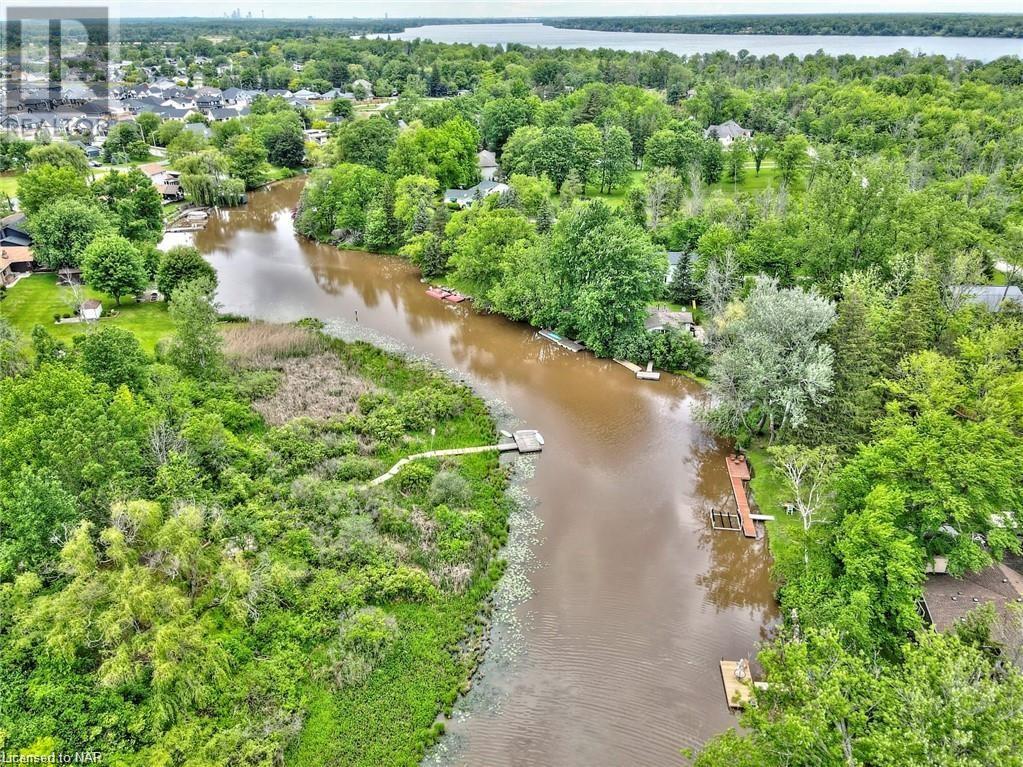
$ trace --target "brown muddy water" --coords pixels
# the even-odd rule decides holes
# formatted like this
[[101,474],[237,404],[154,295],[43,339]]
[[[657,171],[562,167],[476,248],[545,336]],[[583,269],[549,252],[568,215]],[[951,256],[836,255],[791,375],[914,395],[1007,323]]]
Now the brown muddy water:
[[735,724],[726,706],[717,662],[723,657],[737,658],[753,651],[776,615],[765,544],[710,529],[708,511],[731,503],[722,447],[692,419],[701,388],[685,379],[665,375],[660,382],[640,382],[619,365],[566,351],[538,337],[532,328],[428,298],[415,270],[400,259],[337,250],[294,235],[289,210],[297,204],[302,181],[290,181],[251,195],[248,206],[218,213],[194,242],[218,270],[223,310],[272,321],[290,321],[309,316],[355,325],[395,338],[407,348],[465,376],[489,396],[505,401],[520,422],[542,431],[547,444],[524,486],[541,524],[532,531],[529,557],[516,576],[527,595],[498,615],[493,646],[473,692],[460,705],[432,762],[487,767],[506,765],[675,765],[685,763],[678,753]]

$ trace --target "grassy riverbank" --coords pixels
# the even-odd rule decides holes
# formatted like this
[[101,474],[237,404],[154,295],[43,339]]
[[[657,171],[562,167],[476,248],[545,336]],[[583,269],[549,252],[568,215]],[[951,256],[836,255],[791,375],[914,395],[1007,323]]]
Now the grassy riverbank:
[[771,458],[764,446],[757,446],[746,451],[753,475],[750,484],[751,497],[761,513],[775,515],[775,520],[766,523],[768,543],[776,569],[783,568],[784,563],[803,556],[800,541],[801,533],[801,524],[797,515],[786,514],[784,504],[791,501],[790,493],[782,476],[774,466]]
[[[0,590],[10,619],[0,631],[0,671],[5,679],[0,722],[9,749],[102,750],[110,764],[220,763],[243,751],[249,764],[413,765],[443,730],[437,716],[449,711],[480,657],[490,593],[504,569],[498,554],[508,532],[507,476],[494,452],[410,463],[392,481],[371,490],[364,484],[403,456],[429,449],[494,444],[497,431],[484,403],[468,389],[429,369],[362,343],[347,344],[303,327],[240,323],[222,327],[227,363],[212,377],[196,381],[167,364],[143,361],[143,375],[118,393],[79,370],[77,356],[8,381],[0,396],[0,453],[21,456],[17,466],[0,460],[0,482],[5,488],[30,469],[75,486],[71,528],[82,531],[74,546],[96,551],[71,570],[53,565],[67,559],[50,537],[15,569],[44,589]],[[142,609],[142,598],[165,606],[89,644],[120,611]],[[41,318],[24,294],[3,308],[21,329]],[[71,637],[31,617],[53,609],[82,627]],[[21,527],[0,548],[0,585],[12,575],[10,553],[25,531]],[[168,571],[150,553],[169,547],[194,564]],[[50,443],[85,449],[89,463],[49,450]],[[175,652],[164,654],[162,641],[180,630]],[[131,323],[145,328],[149,306],[140,306]],[[134,518],[138,529],[124,540],[115,533]],[[150,324],[152,341],[168,333]]]

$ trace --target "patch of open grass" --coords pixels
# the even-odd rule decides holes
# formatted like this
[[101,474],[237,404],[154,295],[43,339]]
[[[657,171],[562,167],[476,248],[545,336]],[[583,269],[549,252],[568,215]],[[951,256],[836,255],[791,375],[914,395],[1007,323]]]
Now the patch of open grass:
[[777,569],[784,571],[788,562],[802,559],[802,524],[797,514],[786,514],[784,504],[792,501],[784,477],[775,469],[770,455],[764,447],[759,446],[748,449],[747,455],[753,471],[750,487],[753,500],[761,513],[775,515],[775,520],[766,523],[769,547]]
[[0,174],[0,196],[16,197],[17,193],[17,185],[19,174],[3,173],[5,174]]
[[[78,323],[55,324],[53,315],[73,312],[74,294],[71,288],[58,286],[56,274],[37,274],[21,280],[6,291],[6,299],[0,302],[0,315],[5,317],[27,338],[36,324],[42,325],[57,339],[67,341],[87,330],[86,325]],[[158,341],[173,332],[173,324],[165,303],[136,303],[133,298],[122,298],[121,307],[115,305],[114,299],[82,285],[81,298],[97,298],[103,302],[104,315],[99,322],[103,325],[115,325],[132,331],[138,338],[144,349],[152,353]],[[116,311],[118,316],[110,316],[110,311]]]

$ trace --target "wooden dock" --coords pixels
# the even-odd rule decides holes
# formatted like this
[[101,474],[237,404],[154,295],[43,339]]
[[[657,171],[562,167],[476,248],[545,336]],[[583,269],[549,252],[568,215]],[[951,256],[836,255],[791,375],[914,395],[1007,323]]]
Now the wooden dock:
[[572,352],[576,353],[582,351],[586,347],[582,344],[562,336],[554,331],[545,329],[539,331],[539,335],[555,343]]
[[731,455],[726,458],[726,464],[731,485],[741,523],[741,528],[744,535],[749,538],[757,538],[757,533],[750,507],[745,483],[749,481],[751,477],[748,464],[744,455]]
[[470,447],[435,450],[410,455],[401,459],[385,473],[366,483],[371,487],[382,484],[397,475],[403,467],[414,460],[491,452],[506,452],[517,451],[521,454],[542,452],[544,441],[542,435],[537,430],[518,430],[512,436],[515,441],[490,445]]
[[739,661],[721,661],[721,681],[724,685],[724,695],[730,709],[746,709],[753,697],[754,680],[750,677],[749,664],[746,664],[746,676],[742,679],[736,676],[736,671],[739,667]]

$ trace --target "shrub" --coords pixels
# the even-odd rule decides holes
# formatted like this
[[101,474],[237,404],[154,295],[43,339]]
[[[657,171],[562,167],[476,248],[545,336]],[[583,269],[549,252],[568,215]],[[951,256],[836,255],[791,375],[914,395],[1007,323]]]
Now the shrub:
[[394,618],[377,607],[367,607],[359,611],[342,623],[339,644],[331,651],[333,676],[338,685],[343,687],[360,684],[366,680],[376,665],[382,658],[397,634],[397,624]]
[[413,461],[402,468],[398,474],[395,481],[403,493],[410,494],[421,493],[431,486],[434,475],[434,469],[421,461]]
[[394,444],[401,440],[406,431],[405,420],[393,405],[382,405],[373,409],[366,418],[362,428],[364,433],[385,444]]
[[463,506],[471,499],[472,491],[468,482],[462,476],[450,471],[441,471],[434,477],[429,489],[429,501],[432,506],[438,506],[444,504],[451,506]]

